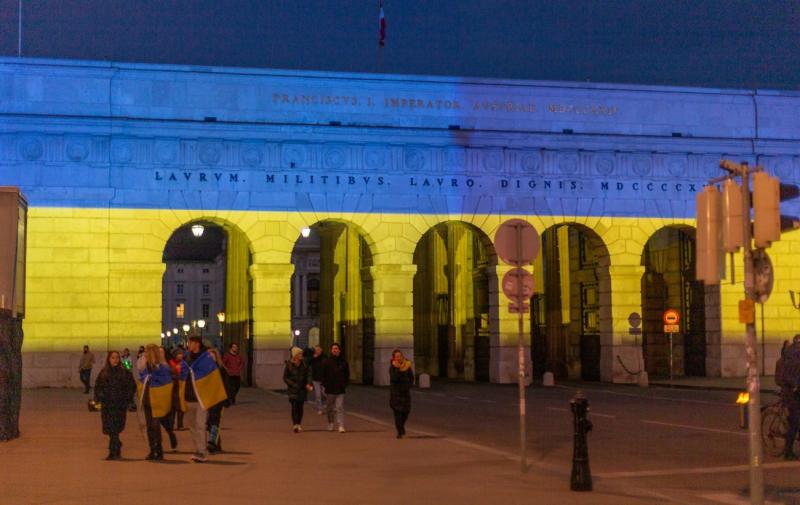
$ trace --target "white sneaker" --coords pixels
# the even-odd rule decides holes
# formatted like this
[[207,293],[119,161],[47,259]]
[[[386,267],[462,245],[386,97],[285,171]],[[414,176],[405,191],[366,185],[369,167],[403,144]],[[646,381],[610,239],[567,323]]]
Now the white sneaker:
[[294,426],[293,424],[293,430],[296,434],[297,433],[301,430],[300,429],[299,425],[295,424]]
[[338,431],[340,433],[345,433],[346,431],[344,427],[343,426],[339,426]]
[[301,426],[302,425],[296,425],[295,432],[302,432],[303,430]]
[[328,423],[327,430],[330,431],[334,431],[334,427],[333,423]]

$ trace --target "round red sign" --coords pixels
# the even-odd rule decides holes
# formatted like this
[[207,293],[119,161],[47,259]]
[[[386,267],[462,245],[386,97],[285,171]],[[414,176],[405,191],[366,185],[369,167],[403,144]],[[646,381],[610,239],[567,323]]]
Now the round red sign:
[[664,324],[671,325],[678,324],[680,320],[680,316],[678,311],[674,309],[667,309],[663,314],[663,320]]

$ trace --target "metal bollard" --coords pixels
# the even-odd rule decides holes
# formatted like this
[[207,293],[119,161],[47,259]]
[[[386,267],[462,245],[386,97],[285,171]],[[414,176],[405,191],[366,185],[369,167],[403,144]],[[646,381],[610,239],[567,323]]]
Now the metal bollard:
[[574,418],[574,440],[573,463],[571,474],[570,488],[574,491],[592,491],[592,481],[589,463],[588,452],[587,434],[592,428],[592,422],[587,418],[589,407],[589,403],[581,391],[578,391],[575,396],[571,401],[571,408]]
[[748,408],[749,398],[749,394],[747,391],[739,393],[736,402],[739,407],[739,427],[746,430],[749,429],[749,417]]

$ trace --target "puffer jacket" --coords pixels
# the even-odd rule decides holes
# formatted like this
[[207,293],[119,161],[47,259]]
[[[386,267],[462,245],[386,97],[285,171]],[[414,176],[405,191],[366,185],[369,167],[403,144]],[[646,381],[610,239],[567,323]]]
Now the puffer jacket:
[[283,379],[287,386],[287,392],[290,400],[296,400],[305,401],[307,395],[307,391],[306,387],[311,384],[311,380],[310,371],[308,366],[302,359],[297,366],[291,360],[285,362],[285,367],[283,375]]

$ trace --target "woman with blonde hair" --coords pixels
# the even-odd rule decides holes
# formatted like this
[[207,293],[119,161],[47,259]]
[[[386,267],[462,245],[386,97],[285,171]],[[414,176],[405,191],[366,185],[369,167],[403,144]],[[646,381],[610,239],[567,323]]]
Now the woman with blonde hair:
[[158,346],[152,344],[145,346],[144,359],[139,361],[138,401],[140,409],[144,412],[148,443],[150,451],[145,459],[158,461],[163,460],[163,452],[161,438],[161,418],[165,416],[170,412],[172,403],[172,391],[173,385],[171,369],[164,359]]

